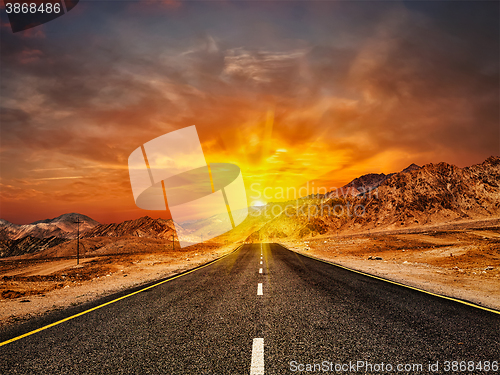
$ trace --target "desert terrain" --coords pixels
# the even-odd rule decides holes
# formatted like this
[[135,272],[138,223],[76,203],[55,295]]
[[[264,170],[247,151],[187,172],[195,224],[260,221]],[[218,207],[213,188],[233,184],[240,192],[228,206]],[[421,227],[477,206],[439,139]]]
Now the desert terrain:
[[295,251],[351,268],[435,293],[471,302],[500,311],[500,219],[487,220],[438,225],[411,229],[359,233],[351,235],[331,236],[321,236],[301,241],[283,241],[284,245]]
[[[462,168],[445,163],[418,166],[413,164],[399,173],[363,175],[344,187],[322,196],[308,196],[292,202],[269,203],[263,206],[250,208],[248,218],[235,229],[207,242],[181,249],[175,239],[178,231],[189,233],[190,227],[175,226],[171,219],[144,217],[119,223],[102,224],[82,214],[72,213],[23,225],[0,221],[0,326],[58,309],[82,303],[128,288],[170,276],[218,258],[234,250],[243,242],[263,242],[280,243],[295,251],[432,292],[468,301],[500,311],[500,156],[491,157],[480,164]],[[363,206],[363,215],[353,215],[344,207]],[[81,263],[76,265],[77,237],[79,237]],[[294,202],[290,210],[274,210]],[[199,224],[210,225],[210,218]]]
[[[301,240],[280,240],[282,244],[294,251],[333,262],[354,269],[436,293],[469,301],[482,306],[500,310],[500,219],[492,219],[401,230],[318,236]],[[82,241],[87,250],[99,242],[99,248],[94,251],[82,254],[79,266],[73,254],[75,244],[71,241],[37,254],[6,258],[0,261],[0,325],[4,326],[58,309],[76,305],[128,288],[170,276],[208,262],[231,252],[239,244],[200,244],[183,249],[176,248],[172,251],[171,242],[165,240],[132,238],[90,238]]]
[[[172,248],[170,242],[163,240],[144,239],[143,249],[140,253],[135,242],[120,239],[109,246],[107,255],[103,249],[95,254],[84,254],[77,266],[76,256],[68,256],[74,241],[64,244],[56,249],[52,248],[41,254],[0,259],[0,327],[19,321],[29,319],[47,312],[81,304],[122,290],[171,276],[214,260],[234,250],[239,245],[224,245],[212,243],[191,246],[184,249]],[[136,250],[132,252],[124,252],[131,249],[123,245],[124,241]],[[56,251],[65,255],[60,257],[54,257]],[[110,250],[120,249],[120,252]]]

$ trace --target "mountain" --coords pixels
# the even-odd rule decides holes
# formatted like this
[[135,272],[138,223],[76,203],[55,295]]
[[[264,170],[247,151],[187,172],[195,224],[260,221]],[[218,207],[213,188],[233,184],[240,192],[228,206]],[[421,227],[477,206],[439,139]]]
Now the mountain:
[[[357,195],[366,193],[371,191],[379,186],[385,181],[397,173],[384,174],[384,173],[377,174],[371,173],[356,178],[347,184],[340,188],[334,191],[329,193],[329,197],[337,196],[335,197],[342,196],[351,195],[355,196]],[[417,165],[413,163],[398,173],[407,173],[421,168]]]
[[400,173],[405,173],[420,169],[421,167],[413,163],[412,164],[401,171]]
[[77,233],[77,225],[75,221],[80,220],[80,234],[100,224],[86,215],[74,213],[68,213],[52,219],[41,220],[25,225],[19,225],[11,223],[3,219],[0,219],[0,257],[5,257],[33,253],[52,247],[76,237]]
[[53,236],[59,238],[64,238],[68,239],[76,237],[78,223],[75,221],[80,220],[80,232],[82,233],[100,224],[98,222],[85,215],[74,213],[69,213],[56,217],[57,218],[36,221],[30,224],[22,225],[12,224],[7,221],[2,219],[0,223],[0,238],[15,240],[26,237],[41,238],[47,238]]
[[[380,185],[384,181],[399,172],[388,173],[390,174],[379,173],[381,174],[371,173],[360,176],[339,188],[335,188],[342,177],[336,169],[335,171],[331,171],[313,180],[311,180],[297,188],[300,191],[305,188],[307,190],[312,189],[318,191],[325,189],[329,192],[330,196],[338,196],[357,195],[374,189]],[[406,173],[421,168],[417,165],[413,163],[398,173]],[[315,194],[313,193],[305,198],[318,198],[322,196],[322,194]]]
[[175,233],[175,228],[172,220],[157,219],[153,219],[150,217],[146,216],[138,219],[125,221],[121,223],[105,224],[100,224],[85,232],[82,238],[101,237],[119,237],[128,236],[143,237],[166,238],[170,238],[173,233]]
[[313,199],[309,197],[291,202],[279,203],[282,207],[287,204],[291,207],[287,211],[268,208],[266,212],[279,213],[263,220],[262,226],[251,234],[243,233],[249,241],[257,239],[268,241],[285,237],[300,238],[341,231],[346,233],[374,229],[391,229],[465,220],[500,217],[500,157],[490,157],[482,163],[468,167],[462,168],[446,163],[428,164],[421,167],[412,164],[401,172],[388,175],[366,175],[352,181],[346,186],[353,191],[365,189],[364,194],[334,194],[335,191]]
[[27,236],[22,238],[14,240],[7,239],[0,239],[0,257],[6,257],[34,253],[38,252],[57,245],[69,240],[53,236],[46,238],[38,238]]
[[[421,167],[413,164],[398,173],[384,174],[367,174],[353,180],[343,188],[350,194],[333,194],[337,191],[321,195],[311,196],[288,202],[270,203],[261,207],[250,207],[248,217],[236,228],[220,236],[217,240],[234,242],[245,238],[249,241],[266,241],[288,237],[299,238],[338,232],[349,233],[371,229],[392,229],[464,220],[500,217],[500,157],[492,156],[482,163],[463,168],[448,163],[428,164]],[[35,252],[75,237],[77,219],[81,219],[82,238],[109,237],[138,237],[170,239],[175,230],[173,220],[153,219],[147,216],[114,224],[100,224],[86,216],[78,214],[65,214],[53,219],[38,221],[24,226],[15,225],[4,220],[0,220],[0,257]],[[209,221],[184,223],[180,230],[182,235],[198,237],[200,226],[215,225]]]
[[366,227],[412,225],[425,224],[463,219],[474,219],[500,216],[500,157],[490,157],[482,163],[468,167],[462,168],[446,163],[430,164],[406,173],[399,173],[392,176],[379,185],[376,193],[367,195],[359,199],[357,203],[366,206],[366,216],[358,219],[356,223]]
[[0,257],[3,257],[35,253],[60,244],[69,240],[74,240],[76,236],[76,226],[75,221],[79,219],[82,223],[80,225],[80,238],[85,239],[99,237],[138,237],[170,239],[175,230],[172,220],[154,219],[147,216],[134,220],[130,220],[119,223],[107,224],[100,224],[94,220],[84,215],[72,213],[62,215],[53,219],[40,220],[28,225],[16,225],[3,220],[0,224]]
[[64,214],[52,219],[48,219],[36,221],[30,224],[34,225],[42,223],[49,224],[58,224],[68,226],[74,226],[75,222],[79,220],[90,226],[94,226],[100,223],[85,215],[77,213],[67,213],[69,214]]
[[335,191],[330,193],[330,196],[344,196],[348,194],[356,196],[356,195],[365,193],[370,191],[376,188],[383,182],[388,178],[395,174],[394,173],[387,175],[382,173],[380,174],[367,174],[360,177],[356,178],[349,183],[340,188]]

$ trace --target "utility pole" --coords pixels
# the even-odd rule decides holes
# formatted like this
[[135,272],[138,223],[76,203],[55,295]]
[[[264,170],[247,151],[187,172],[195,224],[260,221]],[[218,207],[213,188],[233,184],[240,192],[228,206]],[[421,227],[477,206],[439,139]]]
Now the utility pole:
[[79,225],[81,222],[79,218],[78,217],[77,221],[74,222],[77,223],[77,266],[79,263]]

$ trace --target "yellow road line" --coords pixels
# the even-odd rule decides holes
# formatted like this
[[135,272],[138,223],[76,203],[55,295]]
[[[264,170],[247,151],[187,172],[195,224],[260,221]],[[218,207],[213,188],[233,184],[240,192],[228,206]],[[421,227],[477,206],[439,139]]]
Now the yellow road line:
[[334,263],[299,252],[291,250],[280,244],[284,248],[288,250],[312,259],[335,266],[353,272],[372,278],[393,284],[424,293],[434,296],[449,300],[456,302],[473,307],[500,315],[500,311],[484,307],[476,304],[446,296],[427,291],[423,289],[417,288],[387,279],[369,274],[364,272],[353,269]]
[[21,339],[57,325],[86,314],[111,304],[132,296],[144,291],[155,287],[175,279],[186,275],[206,267],[227,257],[235,252],[240,249],[244,245],[241,245],[230,253],[227,254],[206,264],[192,269],[184,273],[174,276],[162,281],[139,290],[115,299],[94,307],[76,314],[55,322],[21,335],[0,343],[0,347],[2,346]]

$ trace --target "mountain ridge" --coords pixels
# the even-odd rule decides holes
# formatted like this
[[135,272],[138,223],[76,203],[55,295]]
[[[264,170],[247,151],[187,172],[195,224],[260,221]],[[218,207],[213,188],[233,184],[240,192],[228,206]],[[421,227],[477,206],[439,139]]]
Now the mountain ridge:
[[99,223],[86,215],[75,213],[67,213],[52,219],[39,220],[29,224],[22,224],[20,225],[11,223],[4,219],[0,219],[0,237],[15,240],[26,237],[41,238],[39,239],[46,238],[53,236],[59,238],[73,238],[76,234],[78,230],[78,224],[74,221],[79,218],[81,222],[79,228],[82,233],[90,229],[99,224]]
[[148,216],[144,216],[137,219],[124,221],[120,223],[100,224],[84,233],[82,238],[101,237],[117,237],[126,236],[145,237],[166,238],[170,238],[173,233],[175,233],[175,227],[173,221],[170,219],[166,220],[161,218],[155,219]]
[[[297,208],[289,209],[286,213],[282,212],[264,223],[260,229],[247,236],[247,240],[270,240],[286,237],[297,238],[340,232],[349,233],[374,229],[393,229],[451,222],[459,220],[471,220],[500,217],[500,157],[492,156],[481,163],[462,168],[444,162],[427,164],[421,167],[415,166],[376,181],[377,187],[360,193],[354,184],[349,183],[359,192],[354,194],[339,194],[335,191],[314,198],[308,197],[297,200]],[[359,216],[352,210],[357,207],[364,212]],[[363,187],[368,186],[365,181]]]
[[422,168],[414,163],[413,163],[399,172],[395,172],[387,174],[381,173],[380,174],[372,173],[366,174],[356,178],[351,181],[342,187],[327,193],[322,197],[343,196],[348,194],[355,196],[369,192],[375,189],[379,186],[385,181],[395,175],[399,173],[408,173]]
[[[320,234],[376,229],[390,229],[474,219],[500,217],[500,156],[491,156],[481,163],[462,168],[443,162],[426,164],[422,167],[412,164],[400,172],[389,174],[367,174],[354,179],[345,186],[349,194],[335,195],[334,191],[326,194],[301,198],[295,201],[273,203],[257,208],[250,208],[250,214],[240,226],[220,237],[226,240],[253,239],[270,240],[274,238],[314,236]],[[176,228],[172,220],[156,219],[146,216],[133,220],[127,220],[120,223],[100,224],[85,215],[70,213],[51,219],[40,220],[27,225],[16,225],[0,218],[0,256],[7,254],[31,253],[76,237],[76,218],[86,219],[80,233],[82,238],[106,237],[140,237],[170,239]],[[336,209],[343,206],[352,208],[358,206],[363,208],[364,214],[360,216],[347,212],[337,215]],[[196,223],[187,223],[185,227],[177,225],[183,235],[196,234]],[[286,215],[282,212],[274,214],[275,205],[286,207],[291,206]],[[309,216],[310,207],[322,208],[321,214]],[[327,214],[323,212],[323,206],[330,207]],[[306,206],[308,215],[303,214]]]

